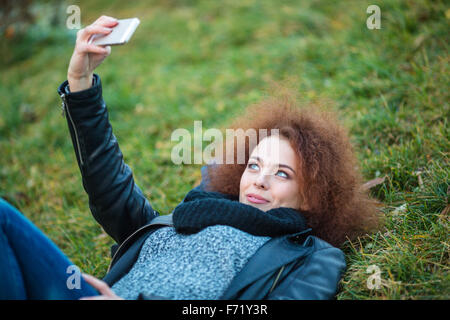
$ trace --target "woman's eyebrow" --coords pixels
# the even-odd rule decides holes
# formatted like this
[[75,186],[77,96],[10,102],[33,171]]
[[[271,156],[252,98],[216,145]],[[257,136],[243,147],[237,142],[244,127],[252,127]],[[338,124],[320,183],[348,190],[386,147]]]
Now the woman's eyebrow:
[[[289,169],[295,174],[296,174],[296,171],[289,166],[284,164],[278,164],[278,167],[288,168]],[[263,161],[260,157],[256,156],[252,156],[251,158],[250,156],[250,159],[254,159],[261,163],[263,163]]]
[[295,170],[290,167],[290,166],[284,164],[280,164],[277,166],[287,168],[291,170],[294,174],[296,174]]

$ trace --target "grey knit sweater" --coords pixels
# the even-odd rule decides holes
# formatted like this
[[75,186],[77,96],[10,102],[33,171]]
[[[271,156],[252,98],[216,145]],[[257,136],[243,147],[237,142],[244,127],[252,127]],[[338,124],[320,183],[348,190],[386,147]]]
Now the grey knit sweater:
[[255,236],[230,226],[216,225],[206,228],[195,234],[186,235],[177,233],[173,227],[163,227],[152,233],[144,243],[137,261],[128,273],[111,287],[117,295],[127,299],[137,299],[140,292],[179,300],[190,299],[219,299],[233,279],[244,266],[253,254],[271,238],[269,237]]

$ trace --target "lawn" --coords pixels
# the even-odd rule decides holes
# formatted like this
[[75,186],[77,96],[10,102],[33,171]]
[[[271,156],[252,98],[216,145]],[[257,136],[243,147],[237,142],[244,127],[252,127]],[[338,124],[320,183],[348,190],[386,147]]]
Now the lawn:
[[[385,177],[383,182],[371,188],[371,195],[380,200],[386,222],[381,231],[344,244],[348,267],[341,284],[337,299],[450,299],[449,255],[449,87],[449,37],[450,7],[442,1],[376,1],[381,10],[381,29],[368,30],[366,9],[374,1],[260,1],[254,0],[216,1],[160,0],[131,2],[98,0],[71,2],[80,6],[82,26],[86,26],[103,14],[119,18],[138,17],[141,23],[131,41],[124,46],[112,48],[112,54],[96,71],[102,78],[104,98],[107,104],[112,125],[127,164],[133,169],[135,181],[160,213],[170,213],[200,177],[199,165],[174,165],[171,160],[171,132],[180,127],[193,132],[194,120],[203,120],[203,128],[223,128],[248,105],[266,96],[272,82],[287,83],[298,93],[302,103],[324,103],[337,112],[343,124],[348,128],[366,181]],[[56,14],[53,2],[43,2],[37,5],[37,23],[22,36],[1,37],[0,95],[0,196],[16,206],[52,239],[84,272],[103,278],[110,262],[109,247],[113,242],[91,216],[65,119],[61,117],[60,102],[56,89],[66,78],[67,67],[73,50],[76,31],[65,28],[65,3]],[[373,275],[367,271],[372,264],[380,268],[380,288],[369,289],[367,283]],[[52,25],[47,24],[54,15],[57,21]]]

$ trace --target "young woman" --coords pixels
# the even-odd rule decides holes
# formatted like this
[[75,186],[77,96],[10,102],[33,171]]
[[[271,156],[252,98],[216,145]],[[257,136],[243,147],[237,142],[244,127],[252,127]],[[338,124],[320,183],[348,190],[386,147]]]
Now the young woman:
[[[332,299],[336,294],[341,276],[345,269],[345,257],[337,245],[373,230],[379,225],[374,203],[360,188],[361,177],[356,168],[355,157],[345,132],[329,114],[298,108],[291,102],[273,99],[248,108],[247,114],[236,120],[233,129],[254,129],[258,136],[256,147],[245,144],[245,163],[222,164],[218,161],[202,168],[202,183],[190,191],[170,215],[161,215],[155,211],[134,182],[131,170],[125,163],[108,119],[108,112],[103,98],[100,77],[92,72],[110,53],[110,49],[87,44],[89,37],[96,33],[107,34],[118,23],[114,18],[102,16],[95,23],[79,31],[75,48],[68,70],[68,79],[58,87],[85,189],[89,196],[89,206],[94,217],[117,243],[112,249],[112,260],[106,276],[102,281],[86,274],[76,287],[68,285],[68,269],[72,264],[56,246],[6,201],[0,201],[0,298],[39,299]],[[260,129],[277,129],[279,134],[260,136]]]

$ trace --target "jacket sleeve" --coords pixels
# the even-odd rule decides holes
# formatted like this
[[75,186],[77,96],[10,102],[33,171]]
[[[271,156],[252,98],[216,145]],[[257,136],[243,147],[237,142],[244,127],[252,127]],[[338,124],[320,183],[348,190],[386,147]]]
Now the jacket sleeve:
[[329,300],[334,299],[337,292],[340,279],[346,267],[345,258],[343,252],[339,249],[333,247],[316,251],[301,264],[296,268],[286,277],[278,285],[267,298],[273,300]]
[[58,92],[63,101],[63,113],[66,117],[72,142],[74,147],[77,162],[81,173],[83,186],[88,196],[90,209],[95,219],[119,245],[135,230],[148,223],[159,214],[151,206],[134,181],[132,172],[129,166],[124,163],[122,154],[108,118],[108,111],[102,96],[102,89],[100,77],[94,73],[93,87],[82,91],[71,93],[66,79],[59,87]]

